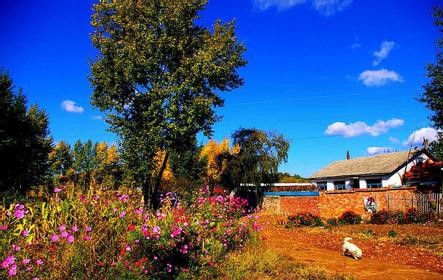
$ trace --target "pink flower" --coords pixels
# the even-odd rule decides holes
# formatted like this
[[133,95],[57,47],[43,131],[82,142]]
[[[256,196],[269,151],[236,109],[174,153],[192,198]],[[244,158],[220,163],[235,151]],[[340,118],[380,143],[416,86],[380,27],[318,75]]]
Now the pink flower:
[[27,272],[31,271],[33,268],[32,266],[27,266],[25,270]]
[[8,275],[11,276],[15,276],[17,273],[17,267],[15,263],[11,265],[8,269]]
[[223,196],[219,195],[220,196],[217,196],[216,200],[219,202],[223,202]]
[[78,229],[77,225],[73,225],[71,228],[71,229],[73,232],[77,232],[78,230]]
[[33,280],[39,280],[39,278],[38,277],[34,277]]
[[181,234],[182,230],[182,229],[183,228],[179,227],[173,231],[173,232],[169,235],[173,238]]
[[58,193],[62,191],[62,189],[56,187],[56,188],[53,189],[54,193]]
[[9,255],[2,261],[1,266],[1,267],[5,269],[9,267],[10,266],[15,263],[15,257],[11,255]]
[[13,250],[17,252],[21,250],[21,247],[14,244],[11,245],[11,246]]
[[61,232],[61,237],[63,238],[67,238],[69,235],[69,233],[65,231]]
[[23,264],[26,265],[29,263],[30,263],[30,259],[24,258],[22,261]]
[[91,238],[89,235],[85,235],[84,238],[85,241],[89,241]]
[[138,215],[142,215],[143,213],[143,208],[139,208],[135,210],[135,213]]
[[60,227],[59,225],[59,229],[61,232],[66,230],[66,226],[65,225],[61,225]]
[[56,234],[52,234],[51,237],[51,242],[58,242],[59,240],[59,236]]
[[126,215],[126,211],[122,211],[119,215],[120,218],[124,218]]
[[74,236],[73,235],[69,235],[67,238],[67,242],[70,243],[70,244],[74,242]]
[[36,263],[37,266],[39,266],[43,264],[44,263],[41,259],[37,259],[35,263]]
[[8,225],[0,225],[0,231],[7,230],[8,229]]
[[23,237],[27,237],[29,234],[28,230],[24,229],[21,233],[21,234]]
[[91,227],[87,226],[85,226],[85,232],[90,232],[92,230]]
[[159,228],[161,227],[155,226],[154,226],[152,230],[154,232],[152,233],[159,234],[160,234],[161,229]]
[[21,204],[16,204],[14,208],[14,215],[17,219],[21,219],[25,216],[26,212],[25,210],[25,206]]

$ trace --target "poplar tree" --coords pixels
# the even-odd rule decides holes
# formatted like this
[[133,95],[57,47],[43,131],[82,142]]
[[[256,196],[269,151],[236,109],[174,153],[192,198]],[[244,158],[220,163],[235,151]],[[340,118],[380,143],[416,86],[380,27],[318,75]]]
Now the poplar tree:
[[[118,0],[114,1],[102,1],[94,5],[92,43],[100,52],[91,65],[92,104],[105,113],[113,131],[118,134],[123,160],[136,185],[141,186],[143,190],[145,206],[152,208],[158,207],[156,197],[164,170],[172,153],[183,153],[184,148],[193,148],[197,132],[208,136],[212,135],[212,125],[219,119],[214,109],[223,105],[223,100],[218,93],[222,91],[230,91],[242,85],[243,81],[236,70],[246,64],[242,56],[245,48],[236,38],[234,30],[234,22],[223,23],[217,20],[211,29],[201,25],[200,17],[207,4],[207,0]],[[161,167],[157,168],[154,158],[158,150],[165,153]]]

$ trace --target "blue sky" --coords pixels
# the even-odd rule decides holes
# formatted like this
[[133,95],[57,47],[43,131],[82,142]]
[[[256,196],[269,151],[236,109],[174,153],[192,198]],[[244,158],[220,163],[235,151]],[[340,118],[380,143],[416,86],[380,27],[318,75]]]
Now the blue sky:
[[[282,171],[308,176],[331,161],[343,159],[348,149],[352,157],[365,156],[385,150],[405,150],[415,130],[415,142],[421,142],[423,135],[431,139],[435,133],[428,120],[429,112],[416,99],[422,91],[421,87],[426,81],[426,64],[435,61],[435,42],[439,35],[433,24],[432,9],[440,1],[394,0],[304,0],[210,0],[207,8],[202,15],[201,24],[209,26],[218,18],[226,21],[236,18],[238,39],[248,47],[245,55],[248,65],[239,71],[246,81],[244,87],[221,95],[226,99],[225,107],[217,110],[224,118],[214,126],[214,139],[221,140],[240,127],[254,127],[283,134],[291,143],[288,162],[280,167]],[[90,21],[92,1],[45,1],[18,0],[0,2],[0,25],[2,29],[0,39],[0,67],[9,72],[17,87],[21,87],[31,103],[36,103],[47,111],[50,119],[50,129],[55,141],[66,140],[72,144],[76,139],[115,142],[117,137],[109,132],[100,112],[89,104],[91,88],[87,78],[90,71],[88,61],[98,55],[90,42]],[[202,142],[208,141],[200,136]]]

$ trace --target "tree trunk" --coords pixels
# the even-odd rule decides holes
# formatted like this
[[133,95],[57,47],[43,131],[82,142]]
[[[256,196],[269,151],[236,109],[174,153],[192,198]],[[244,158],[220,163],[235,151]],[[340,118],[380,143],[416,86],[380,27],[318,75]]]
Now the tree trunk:
[[162,176],[167,166],[168,159],[169,157],[169,152],[166,152],[166,153],[159,171],[156,177],[154,178],[147,176],[144,181],[143,188],[143,192],[145,207],[154,210],[154,211],[158,209],[160,205],[160,202],[157,196],[158,191],[160,187]]

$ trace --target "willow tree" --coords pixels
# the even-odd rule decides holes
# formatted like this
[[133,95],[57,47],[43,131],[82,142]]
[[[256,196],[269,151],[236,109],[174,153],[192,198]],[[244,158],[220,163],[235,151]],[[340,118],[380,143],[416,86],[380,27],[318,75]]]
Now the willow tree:
[[[191,147],[195,140],[196,134],[202,132],[208,136],[212,134],[212,126],[219,118],[215,112],[215,108],[223,105],[223,99],[217,94],[221,91],[229,91],[242,85],[243,81],[237,72],[238,68],[247,64],[242,57],[245,48],[236,38],[234,30],[234,22],[224,23],[217,20],[211,29],[199,24],[200,15],[206,6],[207,0],[123,0],[119,1],[102,1],[94,5],[92,42],[99,51],[99,55],[91,65],[92,74],[90,78],[93,87],[92,104],[106,113],[112,130],[119,135],[123,159],[137,185],[142,185],[146,207],[156,208],[156,194],[170,154],[185,147]],[[166,152],[160,168],[156,168],[155,156],[158,151]]]

